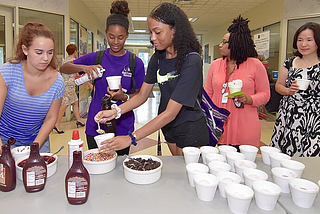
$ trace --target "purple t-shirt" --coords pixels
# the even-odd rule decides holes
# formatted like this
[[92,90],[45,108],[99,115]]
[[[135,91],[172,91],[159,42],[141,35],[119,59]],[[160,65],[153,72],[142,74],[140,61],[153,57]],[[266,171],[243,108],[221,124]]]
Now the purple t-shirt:
[[[112,76],[122,76],[121,83],[122,88],[126,90],[129,94],[132,87],[132,82],[131,73],[129,67],[129,52],[127,51],[125,55],[121,56],[116,56],[109,54],[109,48],[106,50],[102,60],[101,66],[105,69],[103,76],[95,80],[95,92],[89,108],[85,134],[92,136],[96,136],[98,133],[96,132],[97,126],[96,122],[94,121],[94,117],[101,109],[101,101],[104,96],[107,92],[108,85],[105,77]],[[134,117],[133,110],[124,114],[118,119],[116,120],[117,128],[117,135],[127,135],[129,130],[132,131],[134,130]],[[140,58],[136,57],[136,65],[134,78],[136,83],[136,89],[141,87],[144,80],[145,73],[143,61]],[[98,52],[92,52],[81,57],[73,61],[74,64],[90,65],[94,65],[95,59]],[[118,101],[116,105],[121,105],[123,101]]]

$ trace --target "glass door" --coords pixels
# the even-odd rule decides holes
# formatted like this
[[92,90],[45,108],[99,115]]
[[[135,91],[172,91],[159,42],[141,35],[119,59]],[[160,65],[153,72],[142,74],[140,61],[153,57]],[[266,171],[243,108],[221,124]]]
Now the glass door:
[[0,7],[0,65],[1,65],[6,62],[7,59],[12,57],[13,55],[13,10],[12,8],[4,7]]

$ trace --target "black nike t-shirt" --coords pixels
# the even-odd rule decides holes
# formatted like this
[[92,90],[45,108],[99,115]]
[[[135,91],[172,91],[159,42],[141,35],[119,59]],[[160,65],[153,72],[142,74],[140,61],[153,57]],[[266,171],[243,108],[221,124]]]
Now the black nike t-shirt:
[[169,101],[171,99],[183,105],[183,106],[177,116],[173,121],[166,125],[166,127],[174,127],[188,121],[195,121],[200,119],[204,115],[196,102],[198,98],[201,98],[203,83],[203,78],[202,69],[203,65],[200,55],[191,52],[186,58],[181,66],[180,73],[177,73],[174,69],[176,58],[170,59],[165,58],[165,53],[156,53],[151,58],[148,67],[146,76],[144,81],[149,84],[153,84],[158,83],[160,88],[161,96],[158,114],[162,113],[166,108]]

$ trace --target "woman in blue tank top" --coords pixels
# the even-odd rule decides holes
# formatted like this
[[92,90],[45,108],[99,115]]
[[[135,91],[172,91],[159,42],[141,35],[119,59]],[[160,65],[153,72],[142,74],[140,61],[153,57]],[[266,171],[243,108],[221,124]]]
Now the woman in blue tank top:
[[55,36],[47,27],[40,23],[36,23],[28,22],[21,30],[16,48],[15,57],[11,59],[0,67],[0,146],[6,143],[8,138],[13,137],[17,140],[13,147],[26,145],[27,146],[34,142],[38,142],[40,147],[40,152],[50,152],[49,135],[57,119],[59,109],[64,91],[64,83],[62,78],[56,70],[57,66],[57,61],[55,53]]

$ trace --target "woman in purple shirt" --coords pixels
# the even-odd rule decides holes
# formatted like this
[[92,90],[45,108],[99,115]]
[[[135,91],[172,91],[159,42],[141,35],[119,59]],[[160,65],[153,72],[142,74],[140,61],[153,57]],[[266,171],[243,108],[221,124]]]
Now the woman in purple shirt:
[[[128,3],[125,1],[116,1],[112,3],[109,17],[107,19],[106,33],[108,42],[110,48],[106,49],[102,59],[101,65],[94,65],[97,52],[90,53],[63,65],[60,69],[61,72],[66,73],[74,73],[82,71],[91,74],[93,70],[96,71],[98,67],[106,69],[102,77],[95,80],[95,92],[89,108],[85,132],[89,149],[97,148],[94,138],[97,134],[97,124],[94,120],[94,116],[101,110],[101,101],[105,94],[110,94],[113,100],[116,100],[117,105],[120,105],[128,100],[133,96],[138,93],[143,82],[145,73],[143,61],[137,57],[136,60],[135,74],[134,76],[136,85],[134,94],[130,92],[132,87],[132,74],[129,68],[129,53],[124,47],[125,42],[129,35],[128,31],[129,23],[127,16],[129,12]],[[129,131],[134,131],[134,117],[133,110],[125,114],[121,119],[116,121],[117,127],[117,131],[116,135],[127,135]],[[122,90],[114,91],[110,91],[106,79],[109,76],[122,76],[121,81],[121,86]],[[118,155],[128,154],[130,146],[121,150],[117,151]]]

